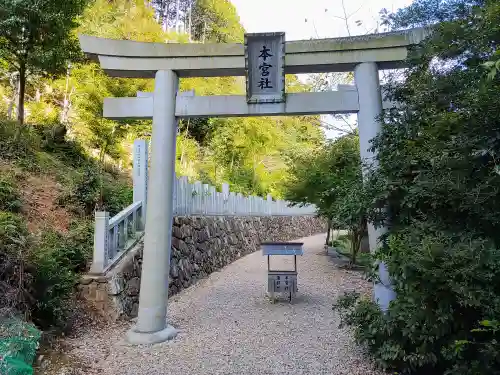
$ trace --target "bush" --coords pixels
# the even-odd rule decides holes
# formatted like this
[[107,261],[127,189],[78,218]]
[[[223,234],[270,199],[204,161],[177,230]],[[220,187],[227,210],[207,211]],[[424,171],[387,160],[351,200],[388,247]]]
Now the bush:
[[17,311],[31,317],[34,322],[43,329],[54,328],[64,329],[69,316],[72,312],[74,305],[73,291],[78,279],[78,274],[86,270],[91,256],[93,240],[93,221],[79,221],[73,223],[68,234],[61,234],[51,230],[44,232],[39,240],[35,241],[30,238],[23,219],[16,214],[0,211],[0,311]]
[[28,241],[28,232],[25,224],[22,218],[16,214],[4,211],[0,211],[0,251],[10,254],[14,254],[25,247]]
[[34,275],[33,286],[34,292],[33,297],[36,301],[31,312],[33,321],[44,330],[52,327],[65,328],[65,323],[73,308],[72,293],[77,282],[77,274],[73,272],[68,268],[64,266],[65,249],[60,247],[54,243],[52,248],[46,252],[37,254],[32,258],[33,263],[36,268],[36,274]]
[[87,216],[91,215],[94,211],[100,200],[101,192],[101,179],[98,169],[90,165],[86,165],[81,172],[75,174],[71,185],[66,193],[59,198],[59,204],[69,207],[74,211],[82,215]]
[[43,328],[55,327],[65,329],[68,316],[72,313],[74,306],[73,292],[78,279],[78,274],[86,269],[92,250],[92,223],[83,221],[73,225],[69,233],[65,235],[52,231],[45,231],[40,240],[32,250],[30,259],[34,266],[33,285],[33,297],[36,302],[32,310],[32,318],[35,323]]
[[104,208],[109,212],[111,216],[115,215],[123,209],[133,203],[133,189],[128,185],[124,183],[115,181],[104,182],[103,189],[103,196],[102,196]]
[[28,232],[24,222],[20,216],[9,212],[0,211],[0,313],[16,311],[27,312],[29,308],[30,300],[30,288],[31,276],[25,260],[26,251],[29,245],[29,241]]
[[[464,234],[440,231],[429,225],[416,223],[413,227],[405,229],[389,237],[388,246],[379,250],[374,256],[386,263],[393,280],[397,298],[391,303],[387,314],[383,314],[375,303],[361,299],[355,294],[349,294],[339,299],[333,308],[340,311],[342,323],[353,326],[356,340],[367,347],[377,363],[383,368],[410,374],[500,374],[500,358],[497,351],[485,350],[490,345],[495,346],[500,338],[496,331],[484,331],[478,337],[477,330],[480,321],[494,321],[500,314],[500,253],[490,241]],[[459,343],[471,343],[466,346]]]
[[0,176],[0,210],[3,211],[15,212],[19,212],[22,205],[18,189],[14,180],[11,176],[3,172]]
[[91,164],[92,162],[84,148],[78,141],[66,139],[67,128],[61,124],[50,124],[52,125],[38,126],[36,127],[42,140],[42,149],[47,152],[57,155],[57,157],[67,165],[76,168],[83,166],[81,165]]
[[32,154],[34,151],[39,149],[40,143],[40,139],[32,127],[26,125],[21,127],[17,122],[3,119],[0,119],[0,155],[6,159],[12,159],[25,157]]
[[351,246],[344,241],[337,239],[336,239],[332,241],[331,240],[329,245],[336,248],[345,250],[349,250]]
[[[482,373],[483,369],[488,369],[490,374],[498,374],[498,356],[500,352],[500,322],[495,320],[484,320],[478,323],[478,328],[471,330],[471,340],[459,340],[455,342],[455,346],[449,350],[449,355],[453,358],[457,359],[452,371],[449,373],[460,374],[474,373],[478,374]],[[476,351],[480,353],[480,356],[471,360],[467,360],[467,353],[470,348],[475,348]]]
[[92,215],[95,209],[102,209],[108,211],[112,217],[124,208],[131,204],[133,200],[133,191],[131,187],[124,183],[112,179],[100,172],[96,166],[90,164],[84,167],[83,171],[77,174],[67,193],[60,197],[59,204],[70,207],[75,211],[87,216]]

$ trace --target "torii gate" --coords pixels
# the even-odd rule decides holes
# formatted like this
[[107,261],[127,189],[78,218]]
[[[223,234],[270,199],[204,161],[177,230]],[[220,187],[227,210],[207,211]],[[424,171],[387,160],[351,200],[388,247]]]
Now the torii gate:
[[[178,95],[178,77],[247,76],[255,75],[255,70],[249,69],[249,52],[244,44],[169,44],[114,40],[80,35],[81,49],[92,58],[97,58],[105,72],[111,76],[135,78],[155,78],[155,93],[134,98],[105,98],[103,116],[114,119],[123,118],[153,118],[151,139],[152,149],[141,283],[137,325],[127,333],[129,342],[135,344],[149,344],[161,342],[175,337],[178,331],[166,322],[173,205],[173,185],[177,126],[179,118],[215,117],[305,115],[347,113],[357,113],[361,155],[362,159],[371,159],[375,156],[369,151],[370,141],[381,128],[376,119],[384,109],[393,105],[382,100],[378,70],[403,68],[409,47],[420,42],[428,34],[424,28],[354,37],[284,42],[284,33],[250,34],[257,38],[281,34],[283,51],[275,64],[281,64],[282,72],[292,74],[354,71],[355,87],[340,87],[339,91],[307,93],[285,94],[282,81],[282,93],[274,93],[279,96],[258,105],[251,99],[247,82],[247,96],[210,96]],[[381,283],[375,285],[374,296],[383,309],[394,298],[387,272],[382,264],[380,271]],[[368,226],[370,248],[373,252],[384,229]]]

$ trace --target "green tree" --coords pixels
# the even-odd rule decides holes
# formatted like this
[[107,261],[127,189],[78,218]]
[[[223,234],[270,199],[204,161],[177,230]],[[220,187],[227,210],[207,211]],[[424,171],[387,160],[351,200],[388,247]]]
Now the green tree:
[[196,0],[193,10],[193,35],[195,39],[204,42],[215,42],[220,43],[243,42],[244,31],[235,8],[229,0]]
[[[374,196],[373,218],[389,227],[386,244],[377,251],[375,258],[385,262],[393,280],[397,296],[384,315],[375,303],[348,297],[340,300],[337,306],[344,312],[343,321],[354,326],[357,340],[366,345],[379,365],[387,369],[410,374],[500,374],[500,361],[498,354],[499,330],[474,331],[485,321],[494,322],[500,314],[499,264],[500,228],[500,168],[498,163],[500,151],[500,120],[497,102],[500,92],[500,77],[489,75],[487,62],[495,61],[500,37],[500,3],[495,0],[417,0],[409,7],[386,18],[395,29],[432,24],[432,34],[411,52],[408,69],[390,83],[390,97],[404,104],[401,108],[384,113],[382,132],[372,143],[377,152],[379,168],[371,177]],[[385,218],[377,216],[377,208],[387,207]]]
[[[389,204],[391,227],[406,226],[410,220],[433,220],[442,224],[444,228],[462,231],[469,231],[495,239],[495,243],[500,244],[500,201],[498,156],[500,151],[500,139],[498,135],[499,121],[496,110],[500,87],[498,78],[489,81],[484,63],[492,59],[497,44],[500,40],[500,3],[492,1],[454,2],[457,12],[449,14],[450,4],[444,1],[441,8],[449,20],[436,25],[434,34],[414,53],[404,80],[391,84],[391,97],[406,104],[403,110],[387,113],[381,135],[374,141],[373,146],[378,150],[380,167],[378,176],[383,183],[380,187],[381,198]],[[394,17],[397,25],[412,26],[411,19],[407,20],[407,10]],[[420,0],[409,9],[427,9],[429,0]],[[441,14],[437,9],[433,14]]]
[[90,35],[115,39],[121,39],[148,42],[158,42],[163,43],[171,40],[179,42],[187,42],[187,37],[173,33],[166,33],[154,19],[154,11],[141,0],[129,0],[125,1],[121,0],[94,0],[92,4],[86,8],[80,27],[78,28],[78,32]]
[[87,0],[69,0],[62,2],[54,0],[39,1],[35,0],[0,0],[0,59],[5,62],[9,70],[16,71],[19,76],[18,114],[17,119],[20,124],[24,124],[24,101],[27,76],[37,74],[57,74],[65,71],[68,60],[74,59],[79,53],[78,43],[72,31],[77,25],[78,16],[83,12]]
[[328,219],[330,227],[348,230],[351,244],[352,263],[356,263],[356,257],[360,247],[362,238],[366,231],[366,211],[368,207],[368,196],[363,185],[361,170],[361,164],[359,148],[359,140],[357,134],[351,134],[335,140],[318,149],[313,153],[300,153],[291,159],[291,177],[287,184],[287,199],[298,204],[314,204],[318,206],[320,213]]
[[[206,118],[183,120],[179,125],[177,172],[218,186],[228,181],[233,189],[248,194],[271,194],[277,198],[283,197],[283,184],[288,177],[286,160],[293,149],[310,150],[323,142],[322,130],[317,126],[318,117],[292,117],[232,119]],[[149,138],[151,131],[151,120],[135,121],[128,120],[114,121],[102,118],[102,106],[104,97],[126,97],[135,96],[137,91],[153,91],[154,81],[150,79],[122,79],[105,76],[96,63],[85,61],[73,63],[64,76],[54,77],[31,76],[26,86],[26,121],[47,135],[62,128],[57,122],[62,122],[67,130],[66,137],[81,144],[87,152],[100,160],[126,167],[130,165],[131,146],[134,139],[138,137]],[[102,37],[162,43],[169,42],[187,42],[187,35],[164,31],[155,16],[155,8],[141,0],[94,0],[85,8],[75,33]],[[198,16],[206,16],[206,41],[242,41],[244,31],[234,8],[229,1],[203,1],[193,2],[193,30]],[[244,80],[240,77],[197,77],[180,79],[180,91],[195,90],[197,95],[244,95]],[[286,75],[287,92],[310,92],[310,86],[303,84],[293,75]],[[6,97],[15,97],[15,86],[8,74],[0,77],[0,90]],[[153,5],[168,7],[168,22],[171,26],[176,16],[173,12],[175,1],[163,1]],[[191,0],[180,0],[180,13],[185,12]],[[8,115],[10,107],[9,102],[2,102],[1,112]]]

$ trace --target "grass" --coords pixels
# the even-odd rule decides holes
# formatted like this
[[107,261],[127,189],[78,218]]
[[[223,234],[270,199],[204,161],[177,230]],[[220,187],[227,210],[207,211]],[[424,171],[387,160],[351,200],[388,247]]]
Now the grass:
[[[335,248],[339,254],[343,255],[351,261],[352,261],[351,247],[351,243],[348,235],[339,235],[336,239],[330,241],[329,245]],[[369,267],[371,264],[371,254],[369,253],[358,252],[356,259],[355,265],[363,267]]]

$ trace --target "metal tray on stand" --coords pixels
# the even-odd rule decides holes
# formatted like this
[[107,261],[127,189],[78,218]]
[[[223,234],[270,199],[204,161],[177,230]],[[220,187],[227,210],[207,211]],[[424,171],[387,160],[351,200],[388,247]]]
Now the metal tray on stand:
[[[268,282],[268,296],[274,303],[276,294],[280,294],[288,297],[290,303],[298,291],[297,282],[297,255],[303,255],[303,243],[299,242],[261,242],[262,255],[267,256]],[[270,257],[273,256],[286,256],[294,255],[294,270],[272,270],[270,264]]]

